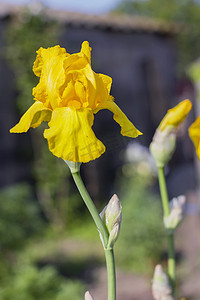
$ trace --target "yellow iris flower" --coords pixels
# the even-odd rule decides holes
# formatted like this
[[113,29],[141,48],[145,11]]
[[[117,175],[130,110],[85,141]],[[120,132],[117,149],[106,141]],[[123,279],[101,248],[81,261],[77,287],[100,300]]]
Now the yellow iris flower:
[[112,81],[111,77],[101,74],[96,74],[91,67],[91,49],[88,42],[84,40],[80,52],[71,55],[67,53],[65,49],[58,46],[52,47],[47,49],[41,48],[37,51],[37,56],[33,67],[33,71],[40,79],[38,85],[33,89],[34,103],[24,114],[17,125],[10,130],[11,133],[18,133],[27,132],[30,127],[36,128],[40,125],[42,121],[47,121],[49,128],[44,130],[44,136],[48,141],[49,149],[54,155],[63,159],[75,162],[87,162],[97,158],[105,152],[105,147],[101,141],[97,139],[92,129],[94,114],[103,109],[108,109],[114,113],[113,119],[121,126],[121,134],[130,137],[134,138],[141,134],[128,119],[116,104],[110,92]]
[[159,128],[162,132],[164,130],[169,126],[178,127],[185,119],[190,111],[192,107],[190,100],[186,99],[171,109],[169,109],[167,113],[160,123]]
[[194,144],[198,158],[200,159],[200,115],[195,121],[189,128],[189,135]]

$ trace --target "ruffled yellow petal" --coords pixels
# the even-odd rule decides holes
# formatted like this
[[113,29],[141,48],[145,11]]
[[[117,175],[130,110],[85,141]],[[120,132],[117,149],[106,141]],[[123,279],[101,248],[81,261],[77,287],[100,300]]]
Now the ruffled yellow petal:
[[64,64],[65,71],[68,78],[68,74],[70,74],[70,72],[74,71],[76,72],[81,71],[82,75],[83,75],[90,81],[92,85],[96,87],[95,74],[93,71],[89,62],[86,58],[85,56],[84,56],[80,53],[76,54],[73,54],[65,59]]
[[38,55],[34,64],[33,69],[34,73],[38,76],[40,76],[40,81],[38,85],[33,89],[33,95],[35,98],[37,100],[44,103],[46,107],[55,109],[53,108],[59,107],[60,101],[60,89],[65,82],[65,78],[64,61],[68,55],[65,49],[58,46],[47,48],[48,49],[41,48],[37,51]]
[[187,99],[181,102],[173,108],[168,110],[167,114],[165,116],[161,122],[159,126],[160,131],[161,130],[163,130],[168,126],[172,126],[176,127],[185,120],[192,107],[191,101]]
[[112,99],[113,97],[109,94],[110,92],[111,87],[112,83],[112,78],[106,75],[102,74],[95,74],[96,86],[96,94],[95,105],[97,109],[98,107],[98,105],[105,102],[106,101]]
[[30,127],[36,128],[37,127],[43,122],[41,121],[49,121],[51,117],[51,110],[45,107],[44,104],[38,101],[36,101],[25,113],[21,118],[18,124],[17,124],[12,128],[10,130],[11,133],[18,133],[27,132]]
[[61,48],[58,44],[57,46],[51,47],[46,49],[42,47],[41,46],[37,52],[36,50],[37,56],[33,66],[33,71],[36,76],[40,77],[43,69],[44,64],[48,63],[48,58],[59,56],[59,57],[63,57],[69,56],[69,55],[64,48]]
[[88,60],[89,64],[91,64],[91,46],[90,48],[89,43],[88,41],[84,41],[82,44],[81,49],[81,53],[83,53],[86,57]]
[[64,68],[66,72],[71,72],[69,71],[77,70],[77,71],[85,68],[89,63],[87,59],[82,55],[81,56],[80,52],[71,55],[66,58],[64,62]]
[[142,133],[138,130],[136,128],[129,120],[126,116],[116,104],[115,102],[111,101],[106,101],[104,102],[99,104],[99,106],[94,111],[94,113],[96,113],[100,110],[105,109],[107,109],[113,112],[114,116],[113,117],[116,122],[121,126],[121,134],[124,136],[135,138],[139,135],[142,135]]
[[102,155],[101,154],[105,152],[105,147],[102,142],[97,139],[92,129],[91,128],[93,124],[93,114],[91,110],[87,109],[76,109],[68,107],[63,107],[61,108],[57,108],[53,111],[51,120],[48,124],[50,128],[44,131],[44,136],[48,141],[50,151],[56,156],[66,160],[77,162],[87,162],[95,159]]
[[94,74],[96,75],[96,79],[98,83],[98,85],[96,86],[101,87],[101,85],[103,85],[105,90],[106,90],[106,93],[109,94],[111,89],[112,82],[112,78],[110,76],[103,74],[97,73],[99,74]]
[[91,49],[88,42],[86,41],[85,41],[82,43],[81,50],[79,53],[75,53],[69,56],[65,62],[65,68],[67,71],[74,70],[79,70],[84,68],[87,64],[91,65]]
[[194,144],[198,158],[200,159],[200,115],[196,120],[189,128],[189,135],[191,139]]

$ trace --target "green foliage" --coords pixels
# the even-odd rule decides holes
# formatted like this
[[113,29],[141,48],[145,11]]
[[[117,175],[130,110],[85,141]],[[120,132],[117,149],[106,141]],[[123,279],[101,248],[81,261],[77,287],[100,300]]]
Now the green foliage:
[[40,211],[36,201],[34,201],[31,189],[29,185],[24,183],[25,184],[18,184],[14,186],[5,188],[0,191],[0,247],[1,251],[9,250],[18,248],[24,245],[25,240],[38,233],[41,232],[44,225],[43,221],[41,220]]
[[[69,299],[80,300],[83,296],[83,284],[79,281],[75,281],[67,280],[63,277],[59,275],[54,267],[47,266],[39,269],[33,264],[39,261],[31,256],[30,252],[34,250],[40,240],[32,239],[37,233],[37,238],[45,233],[46,227],[41,219],[40,212],[37,201],[33,198],[32,190],[29,185],[25,183],[2,189],[0,193],[0,239],[1,243],[0,260],[0,300],[7,300],[13,299],[20,300],[64,300]],[[49,250],[48,242],[42,240],[45,251]],[[56,266],[59,266],[59,262],[60,256],[56,255]],[[57,240],[53,240],[54,246],[57,247]],[[29,247],[28,253],[25,251]]]
[[177,40],[178,44],[180,62],[182,71],[184,71],[185,66],[192,61],[198,57],[199,57],[200,49],[199,37],[200,33],[200,5],[199,1],[189,0],[170,0],[166,1],[154,0],[141,1],[133,0],[122,0],[118,7],[116,8],[115,12],[120,13],[124,13],[142,16],[145,16],[157,19],[176,23],[183,26],[180,30],[177,36]]
[[136,177],[132,180],[125,180],[122,186],[122,192],[120,196],[120,200],[122,205],[122,224],[119,239],[116,245],[116,249],[117,261],[119,265],[133,271],[147,272],[152,270],[152,263],[160,257],[163,249],[162,249],[164,238],[164,227],[162,227],[162,218],[161,205],[155,195],[150,192],[143,179]]
[[13,69],[15,77],[16,86],[18,91],[18,97],[17,102],[20,113],[24,113],[24,111],[33,103],[32,96],[32,89],[38,82],[38,78],[33,74],[32,67],[35,60],[36,55],[36,51],[41,47],[48,47],[53,46],[58,43],[59,33],[59,27],[57,23],[51,21],[47,21],[45,17],[45,11],[43,15],[32,15],[28,10],[24,10],[20,15],[19,19],[14,19],[11,23],[8,29],[5,34],[5,37],[7,45],[5,50],[5,54],[8,61]]
[[[5,49],[6,57],[12,68],[15,76],[16,87],[18,92],[17,101],[17,106],[21,116],[33,103],[32,88],[38,84],[38,79],[31,70],[36,57],[36,51],[41,47],[47,48],[53,46],[58,43],[60,32],[60,26],[55,22],[47,18],[44,10],[38,15],[33,15],[27,10],[21,12],[17,19],[12,20],[5,36],[7,45]],[[52,226],[60,228],[65,227],[66,223],[66,212],[68,208],[68,203],[69,189],[68,180],[69,174],[67,166],[57,158],[51,154],[48,148],[47,142],[42,136],[44,126],[40,126],[38,129],[30,130],[33,154],[32,173],[35,184],[35,193],[44,213],[46,219],[50,222]]]
[[81,300],[83,296],[83,285],[78,281],[74,281],[66,280],[56,273],[55,268],[47,266],[39,269],[32,265],[22,265],[15,269],[13,276],[8,277],[6,281],[1,284],[0,289],[0,300],[8,300],[12,299],[19,300],[67,300],[65,299]]

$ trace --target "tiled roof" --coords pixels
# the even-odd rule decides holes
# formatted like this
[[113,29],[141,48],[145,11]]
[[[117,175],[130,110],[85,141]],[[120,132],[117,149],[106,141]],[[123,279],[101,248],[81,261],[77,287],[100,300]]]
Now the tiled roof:
[[[42,9],[43,14],[48,17],[56,20],[66,25],[73,27],[83,28],[94,29],[108,30],[118,32],[131,32],[136,31],[163,34],[167,34],[171,35],[176,33],[180,30],[177,25],[144,17],[131,16],[127,15],[118,15],[110,14],[100,15],[96,15],[77,13],[66,11],[55,10],[47,8]],[[20,13],[24,7],[15,5],[1,4],[0,7],[0,18],[2,18],[11,15],[15,15]],[[34,6],[34,14],[36,10],[37,11]],[[31,6],[28,8],[31,10]]]

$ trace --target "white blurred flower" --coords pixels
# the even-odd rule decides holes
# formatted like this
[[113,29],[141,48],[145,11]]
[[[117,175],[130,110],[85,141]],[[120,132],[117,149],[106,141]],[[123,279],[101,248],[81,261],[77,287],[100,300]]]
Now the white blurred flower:
[[131,142],[133,143],[129,143],[125,152],[125,160],[126,162],[131,164],[135,166],[134,170],[136,170],[139,175],[146,175],[157,176],[157,170],[155,162],[151,154],[150,153],[148,148],[144,146],[137,142]]

